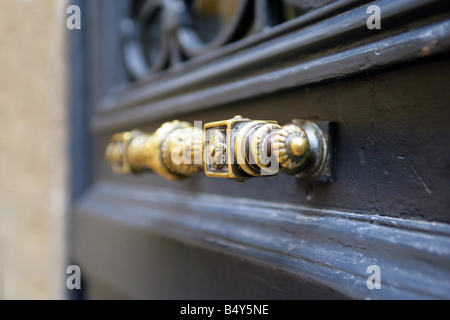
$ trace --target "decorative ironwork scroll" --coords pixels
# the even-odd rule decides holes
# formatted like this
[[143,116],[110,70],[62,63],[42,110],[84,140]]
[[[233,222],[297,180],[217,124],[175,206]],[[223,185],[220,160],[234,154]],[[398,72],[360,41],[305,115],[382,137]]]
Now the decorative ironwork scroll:
[[251,35],[263,32],[277,25],[297,17],[311,10],[332,2],[334,0],[321,0],[317,1],[303,0],[161,0],[133,0],[130,17],[121,22],[121,29],[123,36],[123,48],[126,66],[130,74],[135,78],[140,78],[146,75],[166,69],[179,67],[186,61],[213,51],[228,44],[239,41]]

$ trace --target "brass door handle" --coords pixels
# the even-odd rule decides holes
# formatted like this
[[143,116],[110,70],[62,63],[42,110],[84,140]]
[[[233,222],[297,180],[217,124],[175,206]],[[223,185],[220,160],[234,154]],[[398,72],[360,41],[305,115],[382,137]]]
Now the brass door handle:
[[203,128],[186,122],[176,121],[166,123],[153,133],[145,133],[137,130],[115,134],[106,151],[106,157],[115,173],[137,173],[147,170],[153,171],[170,180],[178,180],[204,171],[207,177],[229,178],[241,181],[254,177],[273,176],[280,171],[300,178],[331,181],[331,123],[326,121],[293,120],[290,124],[283,126],[274,121],[258,121],[237,116],[232,119],[204,124]]

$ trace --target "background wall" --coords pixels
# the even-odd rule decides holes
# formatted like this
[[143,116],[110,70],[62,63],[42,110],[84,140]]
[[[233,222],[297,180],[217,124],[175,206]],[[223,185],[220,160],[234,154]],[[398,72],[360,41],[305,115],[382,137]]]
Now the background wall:
[[13,299],[55,299],[64,298],[64,292],[67,266],[66,257],[65,224],[68,201],[67,156],[67,139],[68,127],[66,93],[66,65],[65,38],[67,34],[66,21],[66,12],[67,4],[65,0],[1,0],[0,5],[0,85],[0,207],[3,247],[4,275],[0,277],[0,298]]

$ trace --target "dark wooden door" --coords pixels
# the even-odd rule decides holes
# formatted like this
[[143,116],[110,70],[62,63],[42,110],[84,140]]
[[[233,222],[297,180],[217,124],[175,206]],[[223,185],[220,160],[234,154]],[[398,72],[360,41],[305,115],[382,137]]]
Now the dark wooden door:
[[[298,1],[200,1],[81,0],[74,2],[82,8],[83,29],[72,33],[71,47],[72,57],[73,261],[81,267],[86,298],[166,299],[450,299],[450,196],[450,151],[449,74],[450,25],[448,1],[427,0],[365,1],[348,0]],[[335,123],[333,163],[333,182],[308,181],[282,174],[268,178],[255,178],[242,183],[200,175],[181,181],[168,181],[153,173],[134,175],[115,175],[103,155],[113,133],[135,129],[152,132],[163,123],[174,119],[207,122],[229,119],[236,115],[287,123],[293,119],[327,120]],[[380,288],[368,285],[376,271],[378,267]],[[371,25],[379,8],[381,28]]]

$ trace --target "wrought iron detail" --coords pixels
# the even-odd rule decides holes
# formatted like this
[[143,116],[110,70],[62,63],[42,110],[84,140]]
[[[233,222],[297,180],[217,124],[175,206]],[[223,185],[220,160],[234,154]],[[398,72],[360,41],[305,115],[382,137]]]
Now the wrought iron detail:
[[121,22],[121,29],[123,41],[123,52],[126,66],[131,76],[137,79],[152,73],[171,68],[178,68],[186,61],[213,51],[228,44],[239,41],[251,35],[263,32],[277,25],[297,17],[311,10],[335,1],[333,0],[322,0],[316,1],[302,0],[180,0],[133,0],[130,16]]

